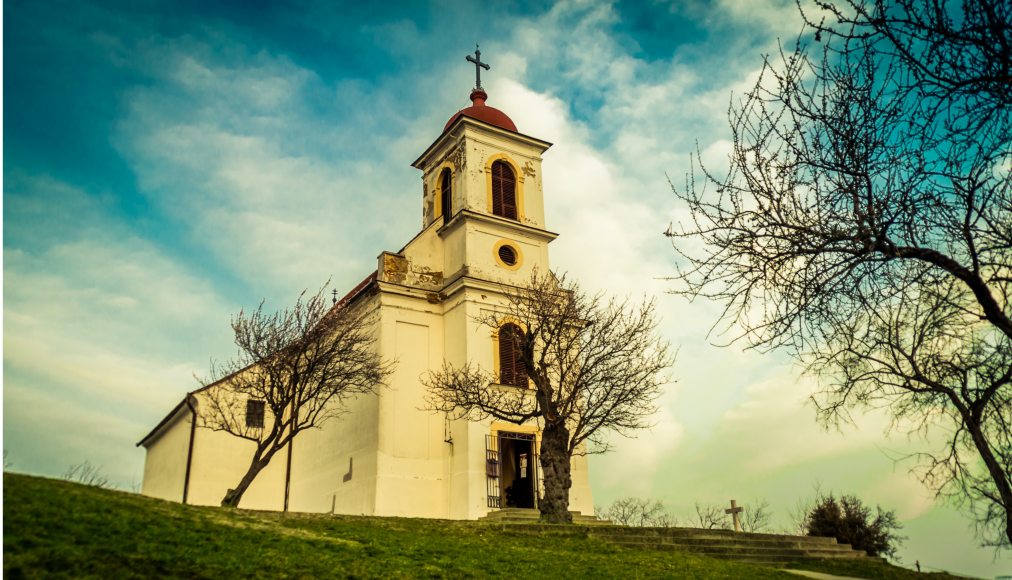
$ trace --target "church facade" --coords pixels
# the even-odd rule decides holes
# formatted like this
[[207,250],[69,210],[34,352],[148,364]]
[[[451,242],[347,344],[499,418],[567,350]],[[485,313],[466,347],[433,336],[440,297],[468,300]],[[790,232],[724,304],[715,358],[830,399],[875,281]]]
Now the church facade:
[[[504,285],[522,285],[535,269],[548,271],[548,244],[557,236],[546,228],[541,163],[549,143],[521,133],[506,113],[485,104],[487,95],[478,84],[471,94],[472,105],[453,115],[435,140],[412,164],[422,172],[422,230],[398,252],[381,252],[376,269],[334,307],[363,308],[375,315],[377,346],[382,357],[397,363],[386,387],[350,402],[347,414],[299,434],[284,452],[279,452],[242,497],[240,508],[459,519],[475,519],[501,507],[536,507],[540,484],[538,457],[540,434],[537,425],[518,425],[491,420],[469,421],[426,410],[423,375],[446,364],[461,366],[469,362],[492,370],[502,383],[488,388],[527,388],[527,378],[510,351],[512,342],[498,338],[514,330],[507,320],[497,332],[475,322],[478,316],[496,311]],[[236,484],[248,466],[253,444],[233,436],[200,427],[202,390],[190,394],[137,444],[146,449],[142,494],[191,504],[218,505],[228,489]],[[570,509],[591,515],[593,506],[585,455],[573,457]]]

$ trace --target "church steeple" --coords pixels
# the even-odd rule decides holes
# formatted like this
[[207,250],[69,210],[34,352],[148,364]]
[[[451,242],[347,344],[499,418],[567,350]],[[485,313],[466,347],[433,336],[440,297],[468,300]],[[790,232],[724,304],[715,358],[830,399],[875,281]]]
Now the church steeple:
[[475,85],[470,94],[471,105],[455,113],[444,126],[441,135],[412,165],[423,171],[423,228],[438,224],[441,233],[458,221],[492,220],[502,228],[515,230],[514,237],[531,235],[530,228],[545,232],[543,201],[540,173],[541,155],[551,144],[520,133],[512,119],[505,112],[485,104],[490,96],[481,85],[481,69],[490,70],[490,65],[481,60],[481,51],[476,48],[473,56],[468,55],[466,60],[475,66]]

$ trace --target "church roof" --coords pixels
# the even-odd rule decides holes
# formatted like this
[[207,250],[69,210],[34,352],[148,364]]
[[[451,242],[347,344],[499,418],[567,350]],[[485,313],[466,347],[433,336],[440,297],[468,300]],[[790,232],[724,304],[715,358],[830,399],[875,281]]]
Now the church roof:
[[462,109],[452,116],[447,122],[444,127],[444,132],[449,129],[458,118],[464,116],[479,120],[494,126],[514,132],[518,132],[517,128],[513,121],[501,110],[486,105],[487,94],[482,88],[474,88],[470,95],[472,106]]
[[[245,369],[240,370],[230,374],[200,388],[187,393],[181,402],[174,407],[155,427],[135,445],[139,447],[144,446],[160,435],[162,428],[168,423],[179,413],[194,394],[208,389],[229,379]],[[347,294],[342,298],[334,303],[331,312],[343,309],[361,296],[365,294],[368,289],[375,285],[378,275],[378,271],[373,271]],[[193,412],[193,408],[188,406],[189,411]]]

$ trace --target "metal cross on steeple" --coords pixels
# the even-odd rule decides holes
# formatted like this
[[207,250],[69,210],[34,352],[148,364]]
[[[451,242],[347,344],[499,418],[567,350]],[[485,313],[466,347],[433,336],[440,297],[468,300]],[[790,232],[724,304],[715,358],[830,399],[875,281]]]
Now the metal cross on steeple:
[[476,45],[475,56],[466,56],[466,60],[475,64],[476,72],[476,89],[481,89],[480,74],[480,69],[490,70],[490,65],[482,62],[480,58],[481,54],[477,44]]

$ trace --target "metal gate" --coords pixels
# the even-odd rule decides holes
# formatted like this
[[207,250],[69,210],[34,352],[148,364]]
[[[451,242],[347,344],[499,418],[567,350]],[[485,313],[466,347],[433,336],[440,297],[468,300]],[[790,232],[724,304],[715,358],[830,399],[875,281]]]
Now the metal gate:
[[532,476],[534,508],[538,506],[543,485],[540,472],[536,435],[529,433],[500,432],[496,435],[486,435],[486,460],[487,492],[487,507],[501,509],[503,505],[501,482],[504,458],[502,454],[501,440],[506,439],[531,442],[531,455],[529,468]]

